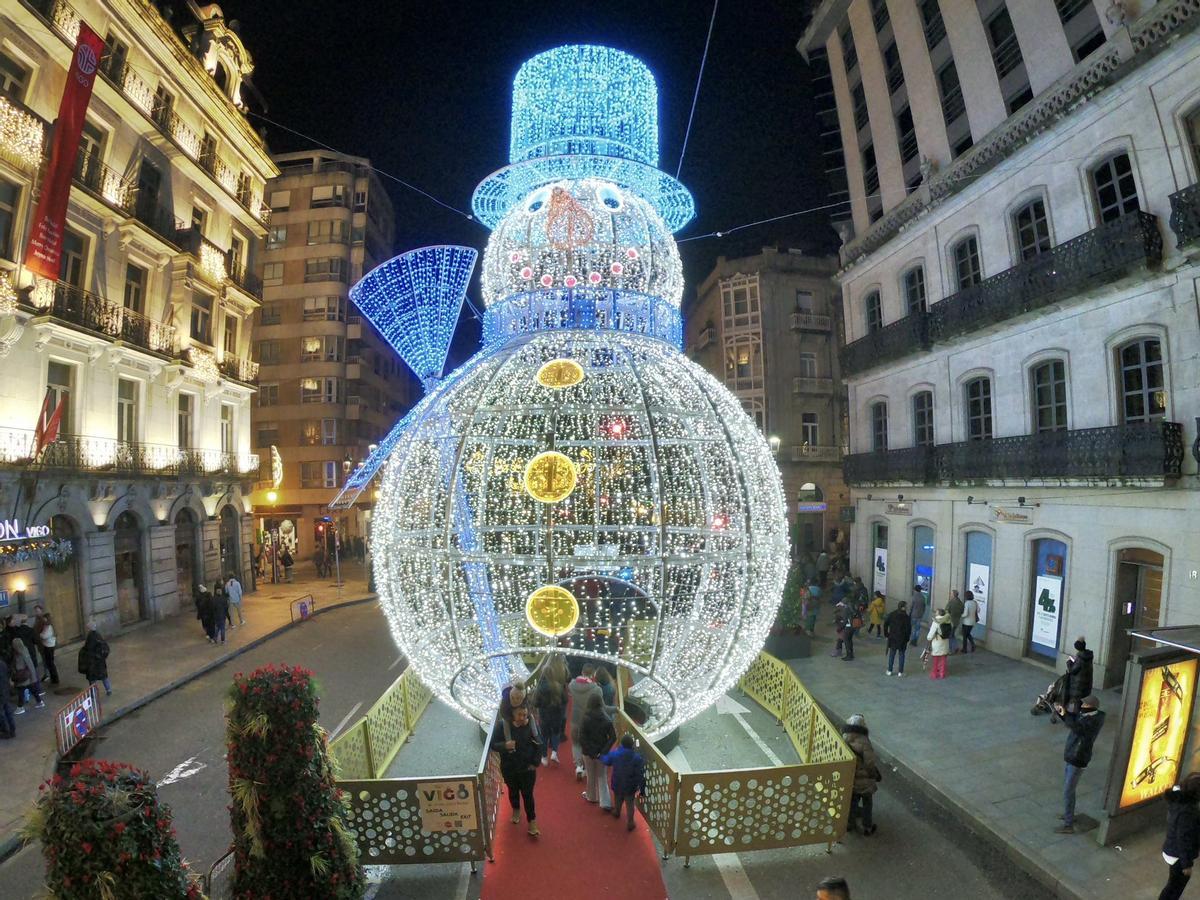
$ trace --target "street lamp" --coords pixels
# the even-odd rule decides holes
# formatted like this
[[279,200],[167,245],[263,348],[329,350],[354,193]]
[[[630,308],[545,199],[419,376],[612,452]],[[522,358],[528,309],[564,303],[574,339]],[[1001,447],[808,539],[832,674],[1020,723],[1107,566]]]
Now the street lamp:
[[770,435],[768,438],[768,443],[772,454],[777,455],[780,449],[781,443],[781,439],[776,435]]
[[348,475],[354,464],[353,458],[348,452],[342,463],[343,472]]

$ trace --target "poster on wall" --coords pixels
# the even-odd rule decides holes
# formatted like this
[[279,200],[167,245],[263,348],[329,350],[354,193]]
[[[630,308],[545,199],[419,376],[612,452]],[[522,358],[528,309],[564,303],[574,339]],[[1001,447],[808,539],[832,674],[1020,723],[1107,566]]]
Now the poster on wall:
[[887,573],[887,548],[877,548],[874,551],[873,574],[873,579],[872,590],[886,595]]
[[986,627],[989,594],[990,572],[990,567],[975,562],[968,565],[968,589],[972,591],[978,607],[978,624]]
[[432,834],[452,832],[467,832],[477,830],[478,822],[475,803],[474,782],[470,781],[436,782],[418,784],[418,801],[422,829]]
[[1048,647],[1057,648],[1061,603],[1062,578],[1048,575],[1038,575],[1035,582],[1032,630],[1032,642]]
[[1119,808],[1124,809],[1158,797],[1176,783],[1186,745],[1195,690],[1198,660],[1194,657],[1159,666],[1148,667],[1143,671],[1129,758],[1121,790]]

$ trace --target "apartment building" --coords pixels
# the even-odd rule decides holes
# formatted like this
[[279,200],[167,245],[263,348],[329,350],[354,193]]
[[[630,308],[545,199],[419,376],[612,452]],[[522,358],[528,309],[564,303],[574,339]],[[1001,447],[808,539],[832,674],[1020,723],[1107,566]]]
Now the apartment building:
[[789,516],[796,527],[796,551],[815,553],[850,534],[848,520],[852,507],[841,473],[844,397],[837,358],[838,310],[833,276],[839,266],[835,257],[813,256],[796,249],[765,247],[759,254],[733,259],[719,258],[686,310],[686,344],[688,355],[725,384],[768,438],[782,475]]
[[276,155],[280,173],[269,185],[268,199],[273,215],[262,258],[264,301],[256,326],[256,356],[261,368],[259,392],[254,412],[254,442],[261,456],[276,446],[283,462],[283,481],[277,488],[263,486],[254,497],[262,528],[275,531],[297,558],[308,558],[323,542],[331,558],[334,525],[343,543],[366,537],[374,497],[368,491],[357,505],[326,523],[327,505],[343,483],[418,397],[409,371],[394,352],[348,300],[348,289],[365,273],[394,255],[394,220],[391,202],[368,160],[321,150]]
[[876,573],[892,598],[905,597],[917,583],[941,605],[952,589],[972,589],[983,604],[981,632],[990,650],[1057,665],[1080,634],[1096,649],[1098,682],[1119,683],[1133,642],[1127,630],[1200,621],[1200,498],[1197,494],[1197,418],[1200,414],[1200,324],[1197,320],[1200,244],[1200,4],[1196,0],[1007,2],[994,0],[827,0],[818,4],[798,50],[823,48],[830,62],[852,201],[853,228],[841,250],[840,283],[846,333],[840,361],[848,389],[850,453],[844,467],[856,509],[854,553],[857,570]]
[[[7,521],[0,547],[0,613],[27,610],[40,601],[55,614],[61,641],[79,636],[90,618],[108,632],[141,620],[169,616],[190,604],[194,585],[235,570],[251,588],[252,523],[247,500],[259,466],[250,446],[250,405],[256,376],[250,357],[251,315],[260,303],[254,255],[270,218],[262,190],[277,169],[244,112],[251,57],[216,5],[157,4],[142,0],[15,0],[0,9],[0,409],[0,499]],[[59,281],[36,280],[22,264],[36,193],[81,21],[106,39],[74,167]],[[33,460],[34,427],[47,394],[64,409],[60,438]]]

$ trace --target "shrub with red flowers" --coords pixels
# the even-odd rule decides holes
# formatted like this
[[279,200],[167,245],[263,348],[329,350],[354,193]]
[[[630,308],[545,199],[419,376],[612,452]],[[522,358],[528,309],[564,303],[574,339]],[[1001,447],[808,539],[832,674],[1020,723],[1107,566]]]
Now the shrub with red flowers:
[[46,864],[46,885],[50,894],[58,900],[108,900],[119,897],[201,898],[199,882],[181,857],[169,807],[159,802],[154,782],[143,772],[123,763],[87,760],[74,765],[66,778],[57,775],[44,784],[24,829],[27,838],[40,840]]
[[298,898],[345,900],[362,897],[365,885],[354,840],[346,825],[347,814],[343,793],[336,785],[323,730],[317,723],[318,699],[311,672],[295,667],[265,666],[248,675],[235,674],[228,717],[227,745],[235,867],[234,898]]

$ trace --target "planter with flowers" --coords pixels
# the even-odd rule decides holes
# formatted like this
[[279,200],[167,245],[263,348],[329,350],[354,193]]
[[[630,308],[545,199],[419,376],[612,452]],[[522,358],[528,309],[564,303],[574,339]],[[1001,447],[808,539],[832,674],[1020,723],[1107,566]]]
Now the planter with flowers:
[[159,802],[155,785],[144,772],[125,764],[87,759],[72,766],[65,776],[57,775],[44,784],[24,829],[25,837],[40,841],[46,864],[46,888],[56,900],[113,900],[120,897],[148,897],[184,900],[202,897],[199,882],[180,855],[169,807]]
[[336,787],[324,730],[317,723],[318,698],[311,673],[298,667],[265,666],[248,675],[236,674],[228,713],[227,742],[235,870],[233,888],[234,898],[304,897],[313,900],[353,900],[362,896],[365,885],[356,847],[349,829],[342,791]]

